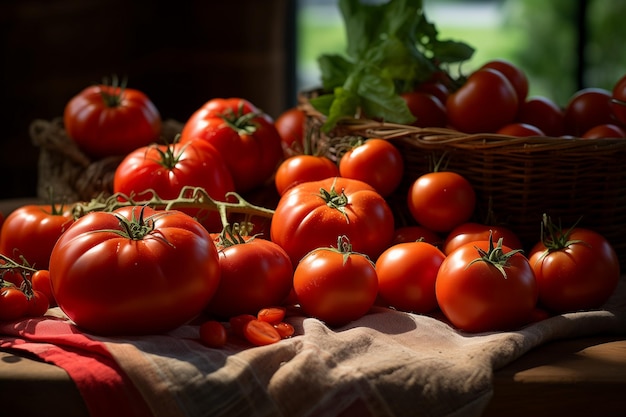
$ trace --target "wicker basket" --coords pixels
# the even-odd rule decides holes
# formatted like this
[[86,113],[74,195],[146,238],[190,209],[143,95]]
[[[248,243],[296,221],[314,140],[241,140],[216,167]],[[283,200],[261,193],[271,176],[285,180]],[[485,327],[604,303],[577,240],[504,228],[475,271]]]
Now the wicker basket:
[[[30,136],[32,141],[39,149],[37,197],[48,200],[51,189],[56,198],[65,202],[88,201],[100,195],[107,196],[111,195],[113,191],[113,180],[116,168],[125,156],[113,156],[94,161],[84,154],[66,134],[61,117],[51,121],[35,119],[30,126]],[[173,120],[168,120],[163,123],[161,136],[171,140],[182,128],[182,124]]]
[[[391,198],[394,205],[406,206],[406,194],[411,183],[421,174],[432,171],[433,161],[445,157],[446,169],[463,175],[471,182],[477,194],[477,208],[474,221],[484,221],[490,211],[497,222],[507,226],[517,233],[527,250],[540,239],[542,215],[546,213],[555,221],[560,221],[564,227],[570,227],[579,221],[578,225],[592,229],[604,235],[613,245],[620,259],[622,271],[626,265],[626,170],[623,165],[626,160],[626,139],[589,139],[540,137],[522,138],[492,134],[465,134],[449,129],[427,129],[360,119],[344,120],[328,134],[320,133],[323,117],[308,104],[308,96],[304,93],[300,98],[300,107],[307,112],[307,130],[315,140],[327,143],[327,155],[337,157],[338,148],[332,145],[347,136],[376,137],[390,140],[400,149],[405,159],[405,176],[402,184]],[[410,223],[412,219],[405,211],[400,213],[399,223]]]

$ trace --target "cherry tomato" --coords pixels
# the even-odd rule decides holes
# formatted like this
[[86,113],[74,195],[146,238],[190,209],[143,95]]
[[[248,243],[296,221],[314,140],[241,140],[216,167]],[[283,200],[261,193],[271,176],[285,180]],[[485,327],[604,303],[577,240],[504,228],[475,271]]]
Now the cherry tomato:
[[386,197],[390,195],[399,185],[403,177],[404,171],[404,164],[401,152],[389,141],[383,139],[373,138],[360,143],[343,154],[339,162],[339,172],[342,177],[363,181],[373,187],[381,196]]
[[503,126],[513,121],[518,111],[519,104],[516,91],[510,82],[501,72],[489,68],[485,68],[474,72],[468,78],[464,85],[449,96],[446,103],[446,108],[450,125],[462,132],[469,133],[479,133],[494,132]]
[[435,283],[439,267],[445,258],[443,252],[431,244],[424,242],[409,242],[394,245],[382,253],[376,261],[376,269],[380,297],[391,306],[399,310],[418,313],[429,313],[438,308],[435,292]]
[[528,95],[529,85],[528,79],[526,73],[518,66],[508,60],[500,59],[495,59],[489,61],[482,66],[482,68],[489,68],[494,69],[502,73],[509,81],[515,89],[519,104],[525,101]]
[[506,135],[517,137],[538,137],[545,136],[545,134],[542,130],[535,126],[526,123],[514,122],[506,125],[499,129],[496,133]]
[[430,94],[439,99],[439,101],[443,104],[445,109],[445,104],[450,93],[449,89],[443,82],[432,80],[418,84],[415,89],[417,91]]
[[405,100],[410,111],[416,118],[415,122],[412,123],[413,126],[424,127],[445,127],[447,124],[447,118],[446,109],[441,99],[432,94],[420,91],[401,93],[401,97]]
[[31,290],[30,296],[27,296],[28,304],[27,309],[25,313],[26,316],[37,317],[43,316],[47,311],[50,306],[49,300],[43,292],[36,290]]
[[626,126],[626,74],[616,82],[612,91],[611,109],[616,122],[622,125],[622,126]]
[[157,141],[161,132],[161,117],[156,107],[146,95],[141,91],[114,84],[110,85],[102,84],[88,87],[75,96],[66,104],[64,112],[64,125],[68,135],[78,146],[82,150],[91,157],[99,158],[116,155],[124,155],[136,149]]
[[579,137],[593,127],[602,124],[613,123],[611,105],[611,94],[608,90],[600,88],[590,87],[577,91],[570,99],[565,109],[564,114],[566,133]]
[[468,222],[460,225],[451,230],[448,234],[443,245],[443,251],[447,256],[460,246],[465,244],[477,241],[487,241],[491,238],[496,242],[503,238],[503,245],[513,249],[522,249],[523,245],[517,235],[512,231],[506,227],[499,225],[490,225],[472,222]]
[[213,348],[221,348],[226,344],[227,340],[227,334],[226,329],[222,323],[218,321],[214,320],[209,320],[202,323],[199,328],[199,333],[201,341],[207,346]]
[[38,270],[31,275],[31,281],[33,290],[36,290],[41,292],[45,295],[49,302],[51,306],[56,305],[56,301],[53,294],[52,289],[49,271],[47,270]]
[[449,232],[455,227],[468,221],[474,213],[476,202],[476,197],[474,189],[467,179],[454,172],[439,171],[425,174],[417,178],[409,188],[407,200],[410,213],[418,224],[436,232]]
[[324,156],[300,154],[289,157],[280,164],[275,175],[275,184],[277,192],[281,195],[293,186],[305,182],[323,180],[327,178],[339,176],[339,169],[335,162]]
[[293,107],[284,111],[275,119],[274,124],[282,140],[284,146],[288,149],[292,149],[301,150],[303,146],[304,129],[306,117],[305,112],[297,107]]
[[256,315],[248,314],[238,314],[240,315],[233,316],[228,319],[230,327],[232,333],[240,337],[244,337],[244,332],[243,330],[247,322],[257,319]]
[[28,310],[28,300],[23,291],[13,285],[4,285],[0,287],[0,320],[5,321],[11,321],[24,317]]
[[266,321],[272,324],[276,324],[282,321],[285,317],[286,313],[286,309],[283,307],[268,307],[260,309],[257,315],[257,319],[262,321]]
[[449,254],[440,266],[436,281],[436,296],[440,308],[446,317],[456,327],[467,332],[479,332],[512,330],[531,321],[533,312],[537,303],[537,285],[530,263],[521,253],[491,241],[480,241],[463,245]]
[[245,323],[243,330],[244,337],[252,344],[258,346],[262,346],[272,344],[281,341],[281,336],[277,329],[271,324],[267,322],[256,319],[254,319]]
[[528,98],[525,102],[521,103],[516,119],[519,123],[524,123],[535,126],[547,135],[551,137],[559,137],[563,135],[565,131],[564,112],[554,101],[542,96]]
[[290,324],[285,322],[280,322],[273,325],[274,327],[278,332],[281,338],[284,339],[291,337],[294,335],[295,331],[294,327]]
[[603,138],[626,138],[626,130],[617,125],[613,124],[602,124],[593,127],[586,131],[581,137],[586,139]]

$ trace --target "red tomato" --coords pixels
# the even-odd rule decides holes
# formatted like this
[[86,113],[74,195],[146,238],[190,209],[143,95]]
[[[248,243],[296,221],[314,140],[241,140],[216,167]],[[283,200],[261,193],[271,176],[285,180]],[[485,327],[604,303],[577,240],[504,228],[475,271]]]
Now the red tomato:
[[389,196],[399,185],[402,179],[404,172],[404,164],[402,155],[398,149],[391,143],[383,139],[373,138],[357,145],[343,154],[339,162],[339,172],[342,177],[354,179],[362,181],[373,187],[378,193],[384,197]]
[[481,68],[490,68],[499,71],[507,78],[514,88],[518,98],[518,102],[521,103],[526,100],[529,88],[529,84],[528,79],[524,71],[519,67],[510,61],[502,59],[497,59],[486,62]]
[[450,125],[462,132],[469,133],[479,133],[494,132],[503,126],[513,121],[518,111],[518,98],[514,88],[507,78],[500,72],[486,67],[471,74],[463,86],[449,96],[446,104],[446,108]]
[[536,97],[528,98],[525,102],[521,103],[516,119],[519,123],[526,123],[537,127],[548,136],[553,137],[559,137],[563,135],[565,131],[564,116],[563,110],[551,100],[545,97],[538,96]]
[[614,124],[602,124],[593,127],[586,131],[581,137],[586,139],[607,138],[626,138],[626,130]]
[[52,290],[50,275],[48,270],[38,270],[31,275],[31,281],[33,290],[39,291],[43,293],[46,297],[48,301],[53,307],[56,303]]
[[245,323],[243,330],[244,337],[251,343],[257,346],[262,346],[272,344],[281,341],[281,336],[277,329],[272,324],[257,319],[253,319]]
[[243,193],[251,190],[263,184],[271,178],[283,157],[282,139],[271,118],[248,101],[240,98],[218,98],[210,100],[197,110],[184,125],[180,138],[180,143],[185,143],[195,140],[200,140],[208,142],[216,148],[224,160],[233,178],[236,191]]
[[286,313],[286,309],[283,307],[268,307],[260,309],[257,315],[257,319],[259,320],[268,322],[272,324],[277,324],[283,321],[285,317]]
[[322,180],[331,177],[335,177],[339,175],[339,169],[336,163],[324,156],[300,154],[289,157],[280,164],[275,175],[275,184],[277,192],[281,195],[293,186],[305,182]]
[[596,232],[581,228],[574,228],[566,232],[552,232],[548,238],[536,244],[529,253],[529,260],[536,276],[540,304],[550,310],[557,313],[598,308],[608,299],[615,289],[618,283],[620,275],[620,270],[618,258],[613,248],[605,238]]
[[355,320],[365,315],[374,304],[378,290],[378,282],[375,267],[367,257],[359,253],[352,252],[351,248],[337,249],[328,247],[318,249],[310,252],[300,261],[295,270],[293,278],[294,290],[301,307],[306,314],[321,320],[330,326],[340,326]]
[[296,150],[298,149],[302,150],[303,145],[304,129],[306,117],[305,112],[297,107],[293,107],[286,110],[277,117],[274,124],[282,140],[284,146],[288,149]]
[[231,332],[237,336],[241,337],[245,337],[243,330],[247,322],[257,319],[256,315],[248,314],[241,314],[229,318],[229,323]]
[[530,322],[537,302],[537,284],[531,267],[527,259],[520,253],[499,244],[493,245],[492,241],[480,241],[463,245],[448,255],[441,265],[436,279],[436,297],[441,310],[454,326],[467,332],[479,332],[511,330]]
[[28,300],[25,294],[16,286],[9,284],[3,284],[0,288],[0,321],[12,321],[24,317],[28,310]]
[[[195,142],[184,144],[178,143],[167,145],[153,145],[137,149],[126,156],[118,166],[115,172],[113,186],[113,192],[133,196],[136,202],[151,198],[152,194],[145,190],[154,190],[161,199],[172,199],[178,197],[182,189],[186,186],[202,187],[214,199],[220,201],[226,201],[226,193],[235,191],[232,177],[222,158],[212,146],[204,142]],[[190,208],[184,208],[179,210],[196,217],[210,231],[218,231],[222,229],[222,224],[217,211],[208,212]]]
[[91,157],[98,158],[115,155],[124,155],[136,149],[147,145],[158,140],[161,132],[161,117],[156,107],[144,93],[138,90],[116,85],[94,85],[86,88],[71,99],[66,105],[64,112],[64,124],[68,135],[78,146],[82,150]]
[[525,123],[516,122],[508,124],[499,129],[496,133],[506,135],[517,137],[540,137],[545,136],[545,133],[535,126]]
[[275,243],[268,240],[254,238],[248,240],[244,243],[229,243],[223,246],[218,246],[219,262],[221,273],[221,279],[215,295],[206,307],[206,311],[219,317],[227,318],[242,314],[257,314],[259,310],[267,306],[280,305],[287,297],[291,291],[293,268],[290,258],[284,250]]
[[621,125],[626,126],[626,74],[616,82],[612,91],[611,109],[616,122],[620,123]]
[[491,237],[493,241],[497,242],[501,237],[503,240],[503,245],[513,249],[522,249],[523,247],[521,242],[517,235],[512,231],[504,226],[490,225],[471,222],[460,224],[448,233],[443,246],[443,251],[447,256],[460,246],[465,244],[477,241],[488,241]]
[[394,236],[391,243],[392,245],[400,243],[423,241],[438,247],[442,244],[443,239],[436,233],[422,226],[401,226],[403,227],[396,228],[394,232]]
[[455,227],[468,221],[474,213],[476,202],[475,192],[471,184],[462,176],[454,172],[430,172],[417,178],[409,188],[407,200],[409,210],[415,220],[421,225],[435,232],[449,232]]
[[39,317],[44,315],[47,311],[50,306],[49,300],[43,292],[35,290],[31,290],[30,295],[27,295],[28,306],[25,315],[32,317]]
[[271,239],[283,248],[289,255],[294,266],[310,251],[322,247],[334,246],[337,241],[337,236],[346,235],[350,240],[355,251],[365,254],[374,260],[390,244],[394,231],[394,216],[385,199],[366,183],[349,178],[335,177],[320,181],[307,182],[294,186],[282,196],[275,210],[270,230]]
[[226,344],[227,340],[227,334],[226,330],[224,326],[221,322],[214,320],[209,320],[202,323],[199,327],[199,333],[200,339],[202,343],[209,347],[214,348],[221,348]]
[[430,94],[434,96],[439,99],[442,104],[444,104],[444,110],[445,108],[445,104],[450,93],[449,88],[442,82],[433,80],[421,83],[416,86],[416,91]]
[[565,125],[566,133],[579,137],[593,127],[602,124],[613,123],[611,105],[611,94],[608,90],[590,87],[579,90],[571,97],[564,111]]
[[415,122],[412,123],[413,126],[424,127],[445,127],[447,124],[447,118],[446,109],[441,99],[429,93],[421,91],[414,91],[401,94],[401,97],[405,100],[410,111],[416,118]]
[[378,280],[379,296],[390,305],[399,310],[418,313],[428,313],[434,311],[438,306],[435,293],[435,282],[439,268],[446,256],[440,250],[431,244],[424,242],[410,242],[393,245],[380,255],[376,262],[376,269]]
[[144,207],[135,206],[122,208],[112,212],[92,212],[78,219],[62,236],[53,249],[50,262],[50,277],[55,298],[60,308],[80,327],[94,333],[108,335],[119,334],[149,334],[169,331],[197,316],[205,307],[216,292],[220,279],[220,270],[217,250],[209,234],[202,225],[186,214],[176,211],[159,211]]
[[0,252],[21,264],[20,256],[23,256],[30,266],[40,269],[48,269],[50,255],[57,240],[70,226],[74,221],[71,211],[62,205],[26,205],[16,209],[7,216],[0,232]]
[[284,339],[291,337],[295,333],[295,329],[294,328],[291,324],[284,322],[280,322],[272,325],[274,326],[274,327],[278,332],[281,338]]

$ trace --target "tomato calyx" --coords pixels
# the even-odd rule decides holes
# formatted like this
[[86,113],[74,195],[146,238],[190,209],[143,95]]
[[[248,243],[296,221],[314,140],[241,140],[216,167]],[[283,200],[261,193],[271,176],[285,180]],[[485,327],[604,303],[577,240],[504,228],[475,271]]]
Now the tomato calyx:
[[99,92],[106,107],[111,108],[119,107],[122,101],[123,96],[126,89],[127,81],[125,77],[120,82],[117,76],[113,74],[110,85],[108,78],[105,78],[102,85],[99,88]]
[[320,192],[318,196],[323,199],[327,206],[337,210],[343,214],[345,218],[347,223],[351,223],[349,217],[345,210],[346,206],[349,204],[347,196],[343,188],[340,193],[337,192],[334,184],[330,187],[330,191],[320,187]]
[[550,218],[544,212],[541,225],[541,241],[546,248],[538,260],[545,258],[549,254],[553,252],[562,250],[572,245],[581,243],[582,244],[587,244],[583,240],[577,239],[570,239],[570,236],[578,222],[578,220],[575,225],[564,231],[560,225],[555,225]]
[[[0,254],[0,288],[13,287],[17,288],[23,292],[29,301],[34,296],[32,283],[29,277],[38,269],[33,268],[23,256],[19,256],[22,262],[21,264],[3,254]],[[23,279],[19,286],[11,282],[4,279],[4,273],[17,272],[22,273]]]
[[254,239],[256,235],[249,236],[249,232],[251,228],[247,226],[251,223],[245,223],[242,225],[238,223],[233,223],[225,226],[220,233],[217,239],[217,244],[220,249],[223,249],[240,244],[244,244]]
[[191,142],[184,144],[180,150],[175,154],[175,146],[179,139],[181,135],[177,135],[173,143],[166,143],[165,150],[161,147],[155,144],[155,149],[159,155],[159,159],[155,161],[165,168],[169,170],[173,170],[179,162],[186,149]]
[[473,264],[479,262],[485,262],[495,267],[502,274],[505,279],[507,279],[506,267],[509,265],[509,259],[516,254],[523,251],[520,249],[514,249],[504,254],[503,247],[503,238],[500,238],[495,246],[494,245],[492,236],[490,232],[488,251],[486,251],[481,248],[475,247],[478,252],[480,257],[469,262],[466,268],[468,268]]
[[258,124],[254,122],[254,119],[261,116],[261,113],[253,111],[252,112],[244,113],[244,103],[242,100],[238,105],[236,113],[232,108],[226,109],[219,117],[224,121],[226,125],[232,129],[240,135],[250,135],[255,133],[258,127]]
[[154,217],[162,215],[161,213],[144,218],[144,211],[147,206],[142,206],[138,218],[135,217],[135,210],[132,211],[132,218],[129,219],[118,213],[112,213],[118,220],[122,230],[111,229],[110,231],[119,235],[120,236],[133,240],[141,240],[146,236],[154,231],[155,227],[154,222]]
[[373,266],[374,264],[369,257],[365,254],[358,252],[354,251],[351,243],[349,239],[346,235],[339,235],[337,241],[337,246],[325,247],[314,249],[308,253],[310,254],[322,250],[324,250],[341,254],[343,258],[342,264],[345,265],[347,261],[351,255],[357,255],[362,256],[368,260]]

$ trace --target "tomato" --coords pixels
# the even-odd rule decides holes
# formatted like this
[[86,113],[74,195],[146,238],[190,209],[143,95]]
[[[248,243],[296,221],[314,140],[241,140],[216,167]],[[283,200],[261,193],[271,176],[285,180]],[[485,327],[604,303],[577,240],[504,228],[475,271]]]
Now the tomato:
[[497,242],[501,237],[503,240],[503,245],[513,249],[522,249],[523,245],[517,235],[505,226],[497,225],[490,225],[472,222],[467,222],[456,227],[448,233],[443,245],[443,251],[447,256],[456,249],[465,244],[477,241],[487,241],[491,238]]
[[460,131],[467,133],[479,133],[494,132],[503,126],[513,121],[517,113],[519,104],[515,89],[505,76],[498,71],[489,68],[485,68],[474,72],[470,75],[465,83],[448,97],[446,104],[449,124]]
[[450,89],[442,82],[434,80],[423,82],[418,84],[415,89],[417,91],[430,94],[439,99],[439,101],[443,104],[445,110],[445,104],[450,93]]
[[339,169],[336,163],[324,156],[300,154],[289,157],[280,164],[275,175],[275,187],[280,196],[293,186],[305,182],[322,180],[331,177],[339,176]]
[[2,284],[0,287],[0,320],[5,321],[10,321],[18,319],[24,316],[28,310],[28,299],[22,290],[14,285],[3,283],[0,281]]
[[217,250],[209,234],[203,226],[191,217],[181,212],[154,210],[147,207],[132,206],[118,209],[113,212],[92,212],[80,218],[63,234],[52,251],[49,270],[53,293],[59,307],[80,327],[87,331],[103,335],[146,334],[165,332],[187,322],[201,313],[215,293],[220,282],[220,271]]
[[56,305],[56,302],[52,290],[50,275],[48,270],[38,270],[32,274],[30,278],[31,280],[33,290],[39,291],[45,295],[51,306]]
[[293,107],[284,111],[275,119],[274,124],[281,138],[284,147],[289,150],[293,150],[297,151],[302,149],[303,145],[304,129],[306,118],[305,112],[297,107]]
[[579,137],[593,127],[602,124],[613,123],[611,105],[611,94],[608,90],[600,88],[590,87],[579,90],[573,94],[565,108],[564,117],[566,133]]
[[285,339],[290,337],[294,335],[295,331],[294,327],[290,324],[285,322],[280,322],[272,325],[274,326],[274,327],[277,331],[282,339]]
[[241,337],[245,337],[243,331],[243,330],[247,322],[257,319],[256,315],[248,314],[242,314],[230,317],[228,321],[230,326],[231,332],[235,335]]
[[46,295],[42,292],[37,290],[31,290],[30,296],[27,295],[27,299],[28,303],[27,309],[25,313],[26,316],[36,317],[43,316],[47,311],[50,306],[49,300]]
[[557,231],[549,228],[550,234],[546,238],[536,244],[529,253],[529,260],[536,276],[540,304],[553,312],[557,313],[598,308],[608,299],[615,289],[619,281],[620,271],[618,258],[613,248],[603,236],[594,231],[582,228],[575,227],[567,231]]
[[614,124],[602,124],[593,127],[586,131],[581,137],[586,139],[603,138],[626,138],[626,130]]
[[495,59],[487,62],[480,68],[490,68],[498,71],[506,77],[514,88],[517,95],[518,101],[520,103],[524,102],[527,98],[529,87],[529,82],[526,74],[520,67],[509,61],[504,59]]
[[440,171],[425,174],[417,178],[409,188],[407,200],[409,210],[414,219],[421,225],[434,232],[449,232],[455,227],[468,221],[474,213],[476,202],[475,190],[466,178],[455,172]]
[[378,289],[378,280],[374,266],[367,257],[359,253],[354,252],[344,236],[340,239],[337,249],[330,247],[322,248],[309,252],[299,263],[294,271],[293,286],[301,307],[306,314],[323,321],[330,326],[338,326],[346,324],[363,316],[370,310],[376,300]]
[[439,268],[445,257],[443,252],[431,244],[424,242],[410,242],[393,245],[380,255],[376,262],[376,269],[378,280],[379,296],[390,305],[399,310],[418,313],[429,313],[438,308],[435,292],[435,282]]
[[386,197],[390,195],[399,185],[402,179],[404,172],[404,164],[402,155],[398,149],[391,143],[383,139],[373,138],[359,143],[342,155],[339,164],[339,172],[341,177],[354,179],[362,181],[373,187],[381,196]]
[[401,94],[401,96],[405,101],[411,113],[415,116],[416,120],[412,124],[413,126],[424,127],[445,127],[447,124],[447,118],[446,109],[441,99],[432,94],[421,91],[414,91]]
[[209,320],[202,323],[199,327],[199,333],[200,339],[202,343],[209,347],[214,348],[221,348],[226,344],[227,340],[227,334],[226,329],[222,323],[218,321],[214,320]]
[[546,135],[542,130],[535,126],[525,123],[518,122],[514,122],[506,125],[499,129],[496,133],[506,135],[517,137],[541,137]]
[[270,230],[270,237],[288,253],[294,266],[310,251],[322,247],[335,246],[338,236],[345,235],[349,238],[355,251],[365,254],[374,259],[390,244],[394,231],[394,219],[393,214],[385,199],[370,186],[364,182],[348,178],[337,177],[324,180],[304,183],[294,186],[281,197],[275,210]]
[[451,252],[440,266],[435,285],[436,297],[441,310],[445,316],[455,327],[468,332],[481,332],[507,330],[512,330],[531,321],[537,302],[537,284],[529,261],[519,252],[498,244],[494,245],[492,241],[480,241],[466,244]]
[[262,346],[272,344],[281,341],[281,336],[277,329],[272,324],[257,319],[253,319],[245,323],[243,327],[243,335],[249,342],[257,346]]
[[619,123],[624,126],[626,126],[626,74],[617,81],[612,90],[611,105],[612,114],[615,119],[615,122]]
[[[219,201],[227,201],[226,193],[235,191],[232,177],[221,156],[210,144],[202,142],[195,143],[177,143],[166,145],[153,145],[137,149],[127,155],[118,166],[115,172],[112,191],[130,196],[136,201],[148,200],[153,196],[148,190],[153,190],[161,199],[172,199],[178,197],[182,189],[186,186],[202,187],[208,194],[212,198]],[[223,227],[217,211],[208,212],[190,208],[185,208],[180,210],[195,217],[210,231],[219,231]]]
[[290,258],[284,250],[277,244],[269,240],[253,238],[241,243],[228,242],[218,248],[221,279],[215,295],[206,307],[206,311],[216,316],[226,318],[242,314],[257,314],[259,310],[267,306],[280,305],[287,297],[291,291],[293,268]]
[[257,315],[257,319],[259,320],[268,322],[272,324],[276,324],[282,322],[285,317],[286,313],[286,309],[283,307],[268,307],[260,309]]
[[515,120],[521,123],[526,123],[530,125],[535,126],[547,135],[551,137],[561,137],[565,132],[564,112],[554,101],[542,96],[528,98],[525,102],[520,104],[519,110]]
[[141,91],[116,85],[105,85],[101,84],[88,87],[69,100],[64,109],[63,121],[68,136],[76,143],[78,147],[91,157],[98,158],[116,155],[124,155],[140,147],[145,146],[158,140],[161,132],[162,121],[158,110],[149,98]]
[[392,245],[400,243],[423,241],[431,244],[435,246],[439,246],[442,244],[443,240],[438,234],[422,226],[417,226],[414,225],[410,226],[403,226],[395,229],[393,238],[391,243]]
[[217,149],[231,173],[236,191],[243,193],[263,184],[271,178],[284,156],[281,137],[270,117],[248,101],[240,98],[218,98],[210,100],[192,114],[183,127],[180,138],[181,144],[196,140],[206,141]]
[[20,207],[13,211],[7,216],[0,232],[0,253],[4,254],[22,264],[20,257],[23,256],[30,266],[40,269],[47,269],[49,265],[49,260],[52,249],[58,239],[70,226],[74,221],[71,211],[67,207],[55,204],[43,205],[36,204],[32,205],[28,204]]

